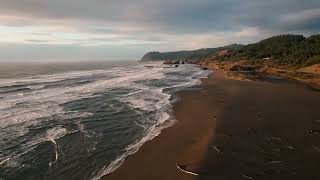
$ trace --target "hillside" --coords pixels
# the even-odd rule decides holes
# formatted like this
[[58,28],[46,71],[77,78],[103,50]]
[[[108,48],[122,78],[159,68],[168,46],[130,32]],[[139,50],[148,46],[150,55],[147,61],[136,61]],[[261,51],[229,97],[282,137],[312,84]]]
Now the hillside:
[[256,43],[246,45],[242,45],[234,44],[233,45],[215,48],[200,49],[192,51],[188,51],[166,52],[163,53],[159,52],[150,52],[143,56],[141,60],[144,61],[171,60],[200,60],[207,59],[224,61],[235,60],[245,60],[252,63],[260,63],[267,61],[274,64],[294,66],[307,66],[320,63],[320,35],[314,35],[307,38],[301,35],[279,35],[261,41]]
[[230,53],[229,56],[221,58],[220,60],[247,60],[255,62],[258,61],[268,60],[276,64],[286,65],[301,66],[306,66],[315,64],[320,63],[320,35],[314,35],[307,38],[301,35],[279,35],[261,41],[257,43],[247,45],[237,50]]
[[255,78],[256,73],[262,73],[271,74],[285,78],[297,80],[316,89],[320,89],[320,35],[314,35],[307,38],[300,35],[282,35],[269,38],[256,43],[247,45],[235,50],[226,50],[217,52],[214,56],[198,61],[195,63],[214,69],[220,69],[226,72],[227,76],[233,79],[241,80],[245,79]]
[[205,58],[209,57],[213,55],[217,52],[226,49],[231,49],[236,50],[242,47],[242,45],[235,44],[231,45],[222,47],[214,48],[209,48],[201,49],[190,51],[186,51],[166,52],[150,52],[144,55],[141,59],[141,61],[152,61],[171,60],[176,60],[187,59],[192,60]]

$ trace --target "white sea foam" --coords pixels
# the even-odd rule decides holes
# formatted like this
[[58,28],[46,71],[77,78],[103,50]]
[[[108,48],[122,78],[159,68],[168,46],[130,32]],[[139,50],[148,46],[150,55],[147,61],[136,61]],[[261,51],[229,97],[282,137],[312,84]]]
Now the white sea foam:
[[44,85],[31,85],[27,87],[31,89],[34,90],[41,89],[45,87]]
[[[91,179],[96,180],[100,179],[104,176],[113,172],[124,163],[125,159],[129,156],[137,152],[142,145],[146,142],[152,140],[160,134],[162,130],[173,125],[175,121],[168,113],[168,106],[171,106],[170,99],[171,95],[164,93],[163,90],[164,88],[149,88],[140,88],[144,90],[142,90],[132,93],[128,96],[121,99],[121,101],[126,102],[131,106],[145,111],[154,110],[158,110],[157,123],[148,128],[148,130],[143,138],[136,142],[128,146],[125,153],[117,157],[111,164],[107,165],[97,172]],[[200,79],[206,77],[211,72],[207,71],[196,71],[193,75],[189,76],[189,81],[175,84],[166,88],[187,87],[197,85],[201,83]],[[144,129],[145,127],[136,122],[136,124]],[[170,72],[173,70],[168,68]]]
[[20,168],[24,166],[21,162],[21,156],[22,156],[28,153],[33,150],[40,144],[44,142],[52,142],[54,146],[55,154],[55,159],[54,161],[49,163],[50,166],[57,162],[59,155],[60,150],[56,140],[61,138],[67,135],[77,132],[77,130],[71,130],[71,131],[61,127],[55,127],[53,128],[48,130],[45,135],[40,135],[32,139],[31,139],[23,145],[20,147],[25,150],[20,153],[16,154],[11,154],[6,157],[1,157],[1,159],[5,159],[4,160],[0,162],[0,165],[4,165],[7,167],[11,167],[11,168],[15,167],[19,167]]
[[143,138],[136,142],[128,146],[125,153],[119,156],[110,164],[105,166],[92,177],[91,180],[98,180],[102,178],[104,176],[113,172],[123,164],[126,158],[127,157],[137,152],[142,145],[148,141],[152,140],[160,134],[162,130],[174,124],[174,120],[173,119],[165,125],[162,124],[170,119],[170,115],[166,112],[162,112],[158,119],[158,123],[149,128],[148,132],[143,137]]
[[47,131],[46,139],[54,144],[55,155],[55,159],[54,161],[49,163],[49,166],[51,166],[57,162],[59,157],[59,150],[60,152],[59,146],[56,141],[56,139],[58,139],[70,133],[67,129],[59,127],[54,127],[56,128],[53,128]]
[[170,95],[168,94],[162,93],[156,89],[152,89],[148,90],[144,90],[139,92],[140,93],[131,94],[130,96],[119,99],[123,102],[125,102],[133,108],[136,109],[140,109],[144,111],[148,111],[155,110],[159,109],[163,107],[167,104],[169,103]]
[[[84,98],[92,97],[94,93],[115,87],[127,86],[134,81],[142,79],[151,78],[156,78],[161,74],[156,72],[160,70],[160,69],[141,71],[136,70],[131,72],[124,72],[118,73],[119,77],[106,80],[100,80],[87,84],[71,87],[52,88],[48,90],[38,92],[37,94],[30,93],[23,96],[13,94],[5,97],[1,100],[0,105],[0,127],[5,127],[9,125],[17,124],[28,121],[63,113],[63,111],[59,105],[67,102],[76,100]],[[25,103],[30,106],[19,107],[15,107],[16,105],[21,103]],[[100,69],[98,73],[102,73]]]
[[[135,81],[150,78],[159,78],[161,75],[160,68],[148,69],[141,71],[141,67],[137,66],[129,69],[121,68],[114,68],[110,70],[99,70],[89,71],[73,72],[49,75],[43,75],[35,77],[28,77],[24,79],[0,80],[0,87],[6,86],[23,85],[29,86],[32,92],[16,93],[11,93],[4,95],[0,102],[0,140],[5,139],[8,141],[15,141],[16,138],[21,137],[28,133],[28,127],[32,125],[36,125],[50,119],[43,119],[55,115],[63,116],[65,118],[87,117],[93,115],[89,113],[66,112],[61,104],[72,101],[95,96],[96,93],[117,87],[126,87]],[[114,78],[101,79],[85,84],[79,84],[75,86],[71,86],[53,87],[44,89],[40,89],[44,87],[41,83],[55,82],[75,78],[85,78],[94,75],[104,75]],[[25,144],[20,147],[26,152],[27,152],[43,141],[39,136],[36,136],[35,140],[30,140]],[[38,84],[36,85],[27,85],[29,84]],[[0,157],[1,158],[5,158],[8,156]]]
[[[55,121],[57,118],[47,118],[53,116],[57,116],[61,119],[82,118],[88,117],[94,115],[91,113],[73,111],[67,111],[62,104],[72,101],[98,96],[100,92],[107,92],[113,88],[124,87],[134,89],[135,91],[122,96],[119,100],[126,103],[133,108],[143,111],[157,111],[157,116],[156,123],[149,127],[143,124],[136,124],[146,129],[146,133],[144,137],[126,148],[126,153],[120,156],[112,163],[107,165],[96,174],[93,179],[97,179],[107,174],[112,172],[123,163],[126,157],[136,152],[145,142],[150,140],[159,135],[162,129],[167,127],[173,124],[174,120],[169,116],[168,111],[171,105],[170,100],[171,95],[163,92],[164,88],[183,87],[191,86],[199,83],[199,78],[206,76],[204,71],[195,70],[192,76],[188,75],[184,78],[189,78],[189,81],[183,82],[177,82],[167,87],[153,87],[134,82],[141,81],[163,79],[167,78],[165,73],[169,72],[184,71],[184,68],[191,68],[188,65],[177,68],[165,68],[159,63],[155,63],[153,68],[145,68],[144,65],[140,65],[128,68],[114,68],[107,70],[101,70],[61,73],[62,74],[43,75],[35,77],[30,77],[22,79],[14,79],[0,80],[0,87],[5,86],[23,85],[27,86],[30,90],[22,92],[8,93],[0,100],[0,142],[4,139],[12,141],[27,134],[30,126],[35,126],[41,124],[45,121]],[[68,130],[63,127],[54,127],[43,134],[35,135],[32,139],[26,139],[26,143],[19,145],[22,152],[13,152],[12,154],[2,155],[1,160],[1,165],[15,164],[19,164],[19,157],[23,154],[27,153],[34,149],[40,144],[47,141],[52,142],[55,150],[55,159],[48,165],[52,166],[59,161],[59,146],[56,140],[76,131],[77,130]],[[59,86],[46,87],[44,83],[52,83],[77,78],[86,78],[97,75],[105,76],[110,78],[98,78],[88,83]],[[90,137],[96,132],[87,132],[81,123],[77,122],[76,126],[79,131]],[[122,107],[114,107],[120,111]]]

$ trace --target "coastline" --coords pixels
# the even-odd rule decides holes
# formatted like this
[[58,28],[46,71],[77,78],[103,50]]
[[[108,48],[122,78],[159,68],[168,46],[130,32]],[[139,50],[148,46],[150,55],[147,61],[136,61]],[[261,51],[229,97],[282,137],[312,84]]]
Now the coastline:
[[[261,63],[251,64],[245,61],[225,61],[221,62],[213,60],[214,61],[205,59],[197,63],[201,66],[207,67],[211,69],[219,70],[223,72],[225,77],[230,79],[239,80],[255,80],[260,78],[257,76],[261,76],[269,75],[284,78],[290,81],[294,81],[316,89],[320,89],[320,64],[317,64],[307,67],[300,68],[296,67],[279,66],[273,65],[274,67]],[[251,70],[244,70],[240,70],[245,68],[250,68]],[[231,70],[235,67],[240,69],[234,70]]]
[[[181,99],[173,105],[174,115],[177,121],[175,125],[163,130],[160,135],[151,141],[146,142],[134,155],[128,157],[122,165],[115,171],[101,179],[205,179],[215,177],[227,177],[236,179],[269,178],[292,179],[293,174],[298,178],[320,177],[316,169],[316,164],[320,159],[317,147],[320,147],[319,137],[307,132],[319,126],[317,119],[320,119],[320,115],[316,108],[320,106],[319,92],[313,91],[294,83],[275,83],[256,81],[239,81],[226,79],[221,71],[215,70],[208,78],[202,80],[201,90],[183,91],[176,93]],[[177,164],[185,166],[187,170],[201,174],[197,176],[185,173],[177,168]],[[286,172],[280,176],[274,168],[281,166],[281,172]],[[262,167],[268,166],[269,172],[264,172]],[[274,149],[283,151],[274,153]],[[290,165],[282,162],[291,162]]]
[[[101,179],[136,179],[140,178],[147,179],[172,179],[174,174],[179,173],[176,164],[179,160],[184,161],[185,158],[188,158],[188,154],[187,150],[198,144],[197,140],[203,138],[208,138],[212,134],[211,129],[206,127],[212,127],[213,123],[211,120],[215,115],[210,113],[207,105],[201,103],[204,99],[198,101],[198,103],[202,104],[204,109],[203,113],[208,112],[208,114],[203,114],[197,113],[191,116],[186,120],[181,122],[178,120],[184,118],[184,112],[186,107],[183,106],[187,96],[189,101],[191,100],[206,90],[203,87],[207,80],[207,78],[203,78],[199,89],[188,91],[179,91],[174,94],[179,100],[174,102],[173,107],[173,116],[176,120],[175,124],[167,128],[163,129],[159,135],[150,141],[146,142],[135,154],[128,156],[122,165],[112,173],[105,176]],[[213,117],[204,122],[198,123],[192,119],[202,117],[206,120],[208,116]],[[197,127],[197,123],[199,125],[196,132],[192,127]],[[198,153],[200,159],[202,153]],[[146,171],[147,167],[152,168]],[[168,150],[172,153],[167,154]],[[169,161],[170,166],[167,166],[168,162]],[[196,96],[188,97],[191,95],[195,95]],[[209,77],[213,75],[210,73]],[[204,141],[199,143],[206,143]],[[203,149],[200,149],[204,153]],[[165,154],[169,155],[171,156],[166,156]],[[206,131],[202,130],[206,129]]]
[[[143,144],[159,134],[162,129],[170,125],[174,119],[167,120],[172,112],[172,104],[176,100],[173,92],[200,84],[200,78],[205,77],[209,71],[201,71],[197,65],[185,65],[178,68],[166,68],[159,62],[151,62],[143,63],[137,62],[133,64],[121,65],[117,67],[111,66],[103,70],[90,67],[86,70],[76,71],[67,68],[64,72],[56,71],[56,73],[40,74],[36,76],[32,75],[35,71],[24,77],[15,77],[13,72],[12,78],[1,80],[1,102],[4,110],[11,110],[8,112],[4,111],[0,113],[3,120],[1,138],[4,142],[3,157],[0,163],[0,176],[6,179],[18,179],[22,177],[26,179],[64,179],[68,178],[75,179],[99,179],[104,175],[116,169],[122,162],[124,158],[136,152]],[[82,64],[75,64],[76,67],[82,68]],[[51,69],[51,63],[46,68]]]
[[[206,78],[212,71],[204,71],[197,65],[192,64],[192,65],[185,66],[186,68],[191,67],[196,68],[194,72],[190,75],[183,74],[189,79],[186,81],[181,81],[181,84],[177,84],[173,86],[169,86],[161,89],[162,92],[167,98],[165,105],[158,110],[157,115],[157,123],[151,126],[145,134],[140,140],[133,143],[126,147],[126,152],[116,157],[116,159],[109,164],[105,166],[98,171],[93,174],[95,174],[91,179],[93,180],[100,179],[105,176],[112,173],[120,167],[121,167],[127,158],[133,155],[140,150],[141,147],[147,142],[151,141],[159,135],[163,130],[172,126],[176,123],[176,119],[174,118],[173,111],[173,104],[180,100],[180,96],[177,96],[177,92],[182,91],[191,91],[202,83],[202,79]],[[158,64],[151,64],[143,65],[145,68],[152,69]],[[183,68],[175,69],[177,68],[171,68],[175,71],[177,70],[182,71],[185,73],[189,71]],[[145,128],[144,125],[140,127]]]

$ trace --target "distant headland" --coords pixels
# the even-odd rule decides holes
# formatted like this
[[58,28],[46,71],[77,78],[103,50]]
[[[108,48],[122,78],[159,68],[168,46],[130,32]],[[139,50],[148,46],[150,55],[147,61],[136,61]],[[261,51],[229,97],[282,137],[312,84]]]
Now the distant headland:
[[268,38],[256,43],[246,45],[234,44],[227,46],[220,47],[214,48],[208,48],[189,51],[163,52],[149,52],[142,57],[140,61],[152,61],[175,60],[186,60],[197,61],[207,59],[224,61],[233,60],[231,61],[242,60],[247,60],[252,62],[256,62],[269,60],[271,62],[278,64],[285,65],[302,66],[306,66],[315,64],[320,63],[320,35],[313,35],[307,38],[302,35],[280,35]]
[[256,43],[246,45],[234,44],[227,46],[212,48],[200,49],[192,51],[162,52],[149,52],[142,57],[141,61],[165,61],[165,64],[175,64],[178,62],[186,62],[196,64],[198,64],[207,68],[224,70],[228,76],[237,79],[246,79],[246,76],[238,72],[243,72],[249,69],[252,71],[272,74],[296,80],[313,85],[320,86],[320,35],[313,35],[309,37],[305,37],[302,35],[278,35],[263,40]]

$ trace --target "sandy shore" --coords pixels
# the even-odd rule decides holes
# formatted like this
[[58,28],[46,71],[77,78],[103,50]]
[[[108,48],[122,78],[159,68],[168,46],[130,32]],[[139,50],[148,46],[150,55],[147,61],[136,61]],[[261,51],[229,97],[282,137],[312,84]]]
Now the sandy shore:
[[[174,105],[174,114],[177,120],[175,125],[162,131],[160,135],[153,140],[148,142],[135,154],[127,158],[124,164],[112,174],[107,175],[103,179],[114,180],[138,179],[142,180],[205,179],[289,179],[320,179],[319,163],[320,159],[320,92],[309,89],[301,85],[280,80],[254,81],[239,81],[226,79],[219,72],[215,72],[207,79],[203,80],[202,90],[179,92],[181,100]],[[194,172],[201,175],[195,176],[183,172],[177,168],[177,164],[183,165],[186,170]]]

